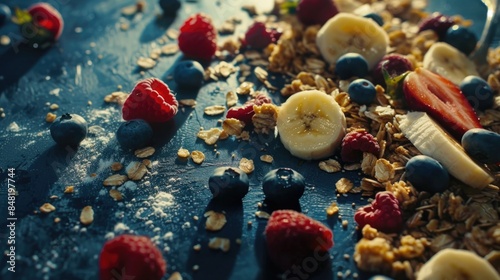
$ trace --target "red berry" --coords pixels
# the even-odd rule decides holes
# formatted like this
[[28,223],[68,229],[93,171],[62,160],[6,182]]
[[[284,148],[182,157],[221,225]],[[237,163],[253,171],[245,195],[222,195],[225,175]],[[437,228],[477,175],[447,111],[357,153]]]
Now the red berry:
[[362,158],[363,152],[368,152],[378,156],[379,150],[380,152],[380,147],[376,139],[369,133],[365,131],[351,131],[345,135],[342,141],[341,148],[341,157],[343,161],[348,162],[359,162]]
[[253,106],[258,104],[258,106],[263,104],[272,102],[270,98],[264,94],[258,94],[255,98],[248,101],[241,106],[236,107],[232,107],[227,111],[226,118],[234,118],[239,120],[243,122],[247,125],[252,124],[252,118],[254,114]]
[[137,279],[160,280],[166,272],[166,263],[160,251],[147,236],[137,236],[124,234],[106,242],[100,254],[99,261],[99,280],[122,279]]
[[215,53],[217,48],[217,32],[209,16],[201,13],[199,13],[189,17],[180,28],[180,34],[178,38],[178,44],[180,49],[184,55],[190,58],[204,60],[210,60]]
[[399,203],[395,196],[390,192],[384,191],[376,194],[375,199],[372,204],[359,208],[354,215],[355,220],[361,229],[367,224],[376,229],[385,233],[394,233],[399,231],[402,229],[403,223],[402,215]]
[[448,29],[455,24],[454,20],[450,17],[440,14],[442,13],[435,12],[437,13],[434,13],[430,16],[424,19],[419,25],[419,32],[426,30],[431,30],[435,31],[435,32],[441,40],[443,40],[445,36]]
[[122,109],[123,120],[142,119],[151,123],[165,122],[171,119],[178,112],[178,103],[175,97],[171,92],[168,86],[162,81],[156,78],[150,78],[138,82],[131,93],[126,100]]
[[278,40],[281,35],[281,31],[276,29],[271,29],[266,27],[265,23],[261,22],[256,22],[251,25],[245,34],[244,44],[250,48],[259,49],[263,49],[269,45],[269,44],[274,43]]
[[296,9],[297,16],[300,21],[305,25],[313,25],[318,24],[323,25],[327,21],[334,16],[339,12],[337,7],[333,0],[300,0]]
[[389,75],[392,77],[398,76],[408,71],[413,70],[413,65],[410,61],[406,56],[400,54],[395,53],[391,54],[385,55],[382,59],[375,67],[372,74],[373,82],[380,85],[384,86],[386,85],[383,74],[382,69],[383,67],[387,70]]
[[31,15],[33,24],[38,27],[43,28],[48,31],[53,35],[54,40],[57,40],[60,36],[63,30],[64,23],[61,15],[54,7],[47,3],[36,3],[28,8],[28,13]]
[[272,213],[265,230],[266,241],[270,259],[281,269],[286,270],[295,264],[301,264],[305,258],[314,254],[325,253],[334,246],[333,239],[333,232],[327,227],[321,223],[301,213],[291,210],[277,210]]

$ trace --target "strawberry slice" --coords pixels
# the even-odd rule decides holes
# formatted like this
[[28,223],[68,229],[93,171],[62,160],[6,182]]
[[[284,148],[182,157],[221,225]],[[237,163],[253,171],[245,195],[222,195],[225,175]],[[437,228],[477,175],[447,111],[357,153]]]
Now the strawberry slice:
[[403,89],[406,102],[409,108],[413,110],[426,112],[438,122],[456,138],[461,139],[462,135],[468,130],[474,128],[482,128],[478,118],[470,104],[457,86],[445,78],[430,71],[423,68],[416,68],[414,71],[408,74],[403,83]]

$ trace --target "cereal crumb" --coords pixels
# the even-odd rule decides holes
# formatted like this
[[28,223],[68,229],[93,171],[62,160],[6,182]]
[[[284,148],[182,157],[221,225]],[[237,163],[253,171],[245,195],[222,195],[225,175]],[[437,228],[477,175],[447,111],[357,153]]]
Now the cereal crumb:
[[48,203],[44,203],[39,209],[42,213],[49,213],[55,211],[56,209],[52,204]]
[[84,225],[88,225],[92,223],[94,219],[94,212],[91,206],[85,206],[82,210],[80,216],[80,222]]
[[70,185],[71,186],[66,186],[64,192],[64,194],[70,194],[74,193],[74,186]]
[[194,163],[195,162],[196,164],[200,164],[205,160],[205,156],[203,152],[195,150],[191,152],[191,157]]
[[57,117],[56,115],[50,112],[48,114],[47,112],[46,119],[45,117],[46,122],[51,123],[55,121]]

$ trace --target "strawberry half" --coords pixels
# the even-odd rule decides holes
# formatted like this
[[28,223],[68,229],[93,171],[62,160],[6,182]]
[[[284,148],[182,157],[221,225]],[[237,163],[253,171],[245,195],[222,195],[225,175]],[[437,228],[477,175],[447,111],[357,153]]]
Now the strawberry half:
[[53,35],[54,40],[57,40],[60,36],[63,30],[64,23],[61,14],[51,5],[43,2],[34,4],[28,8],[28,12],[32,18],[32,22],[35,26],[46,29]]
[[430,71],[423,68],[416,68],[413,72],[409,73],[404,80],[403,85],[403,90],[406,102],[409,108],[413,110],[426,112],[438,122],[456,138],[460,139],[465,132],[473,128],[482,128],[478,118],[470,104],[457,86],[445,78]]

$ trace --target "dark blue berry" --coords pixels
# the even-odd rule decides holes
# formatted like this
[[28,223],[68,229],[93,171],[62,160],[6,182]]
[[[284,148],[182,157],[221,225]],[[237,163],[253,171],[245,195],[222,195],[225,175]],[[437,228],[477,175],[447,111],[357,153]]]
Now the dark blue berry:
[[446,169],[436,160],[428,156],[423,155],[419,155],[411,158],[407,163],[405,167],[405,175],[407,180],[419,191],[426,191],[430,193],[437,193],[442,192],[448,188],[449,180],[449,175]]
[[209,179],[208,185],[211,192],[215,200],[228,203],[241,201],[242,198],[248,193],[249,187],[249,180],[247,174],[238,168],[232,167],[220,167],[215,169],[213,175]]
[[383,26],[384,24],[384,22],[382,18],[379,14],[375,13],[371,13],[364,15],[365,18],[369,18],[375,21],[379,26]]
[[500,134],[484,129],[479,128],[475,128],[467,131],[462,137],[461,142],[462,146],[470,157],[482,163],[493,164],[500,163]]
[[348,93],[351,100],[359,104],[367,105],[373,102],[375,98],[376,94],[376,90],[373,84],[369,81],[365,79],[357,79],[352,81],[348,88]]
[[121,147],[125,150],[133,150],[145,147],[147,145],[150,143],[153,137],[153,131],[150,125],[145,121],[141,119],[134,119],[121,124],[116,133],[116,137]]
[[181,6],[181,4],[179,0],[160,0],[159,3],[159,4],[163,11],[163,14],[167,16],[175,16],[180,8]]
[[194,89],[199,88],[202,86],[204,79],[204,68],[199,62],[190,60],[180,61],[174,68],[174,73],[173,77],[178,86],[182,88],[190,88]]
[[466,55],[469,55],[476,47],[477,42],[477,38],[475,34],[470,30],[462,26],[454,25],[448,29],[445,36],[444,41],[445,42],[459,50]]
[[494,102],[494,93],[492,89],[487,82],[483,79],[479,77],[475,76],[468,76],[460,83],[460,89],[474,109],[478,110],[484,110],[492,107]]
[[336,62],[335,69],[335,73],[342,79],[347,79],[353,77],[365,77],[368,73],[368,64],[366,60],[362,55],[355,53],[346,53],[340,57]]
[[271,171],[266,174],[263,179],[263,191],[267,199],[272,202],[281,204],[284,203],[292,203],[297,202],[304,192],[305,188],[305,178],[301,174],[294,170],[290,168],[279,168]]
[[62,146],[78,146],[81,141],[86,137],[88,129],[87,123],[85,119],[79,115],[75,114],[70,114],[66,113],[53,122],[50,128],[50,132],[52,137],[56,143]]
[[454,25],[454,22],[452,18],[441,14],[436,12],[422,21],[419,25],[419,32],[426,30],[433,30],[438,36],[442,41],[447,31],[450,27]]
[[0,4],[0,26],[4,25],[11,16],[11,11],[9,7],[4,4]]
[[388,277],[384,275],[375,275],[371,276],[368,280],[395,280],[392,278]]

